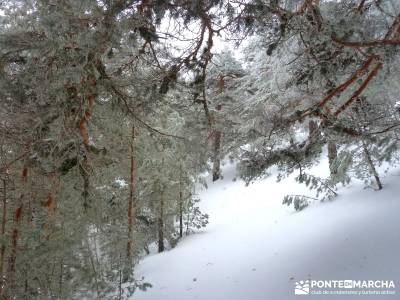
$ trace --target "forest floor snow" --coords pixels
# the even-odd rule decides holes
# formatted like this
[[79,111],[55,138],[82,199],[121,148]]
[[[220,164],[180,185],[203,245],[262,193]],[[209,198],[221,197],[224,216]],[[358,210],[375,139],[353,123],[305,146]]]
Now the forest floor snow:
[[[277,183],[275,175],[246,186],[242,180],[234,180],[235,166],[229,163],[223,167],[224,179],[213,183],[209,181],[209,188],[200,192],[202,211],[210,214],[210,223],[203,231],[184,238],[175,248],[163,253],[149,255],[140,262],[135,272],[137,277],[142,277],[154,286],[145,292],[139,291],[132,296],[135,300],[286,300],[310,297],[316,299],[400,299],[400,169],[391,169],[382,179],[385,185],[383,190],[364,189],[362,183],[356,182],[338,190],[339,196],[332,201],[316,204],[296,213],[293,208],[282,205],[282,197],[287,194],[310,194],[306,187],[295,182],[293,175]],[[302,280],[394,280],[396,295],[295,295],[295,283]],[[314,175],[325,176],[328,168],[326,159],[311,170]],[[311,289],[311,294],[319,289]]]

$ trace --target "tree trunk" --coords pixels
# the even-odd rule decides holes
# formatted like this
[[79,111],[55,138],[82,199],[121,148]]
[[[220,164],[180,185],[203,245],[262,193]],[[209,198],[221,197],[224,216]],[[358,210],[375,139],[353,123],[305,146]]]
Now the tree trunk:
[[23,210],[23,205],[22,203],[15,209],[14,214],[14,228],[12,234],[11,251],[11,255],[9,261],[9,271],[12,275],[15,273],[16,269],[16,261],[18,245],[19,231],[19,223],[21,219]]
[[179,172],[179,235],[181,239],[183,236],[183,200],[182,181],[182,166],[180,163]]
[[333,164],[334,160],[337,158],[337,148],[336,144],[332,141],[328,141],[328,157],[329,163],[330,175],[333,176],[337,174],[337,169]]
[[117,299],[122,300],[122,263],[121,254],[120,252],[119,259],[119,288],[118,286],[119,294],[119,298]]
[[[158,251],[159,253],[164,251],[165,250],[164,239],[164,192],[164,183],[161,182],[160,188],[160,201],[159,210],[158,223]],[[161,164],[161,170],[165,170],[165,162],[164,153],[165,149],[163,144],[162,146],[162,150],[161,155],[162,155]]]
[[160,195],[160,205],[158,221],[158,251],[159,253],[164,251],[165,250],[164,241],[164,198],[164,190],[162,187]]
[[59,296],[58,294],[59,299],[62,299],[63,297],[63,278],[64,266],[63,268],[64,262],[62,258],[61,257],[60,263],[60,267],[59,265],[60,269],[59,282]]
[[219,180],[221,175],[220,166],[220,149],[221,137],[221,133],[220,131],[216,131],[215,134],[214,146],[213,153],[213,172],[212,170],[213,177],[213,181]]
[[7,211],[7,180],[3,178],[3,189],[2,206],[3,210],[2,213],[1,232],[1,236],[3,239],[3,241],[0,252],[0,298],[3,294],[3,284],[4,286],[3,277],[4,264],[5,250],[5,245],[4,240],[6,223]]
[[130,149],[130,185],[129,183],[130,191],[128,203],[128,234],[127,253],[127,257],[131,257],[132,253],[132,236],[134,223],[135,207],[135,168],[134,149],[135,129],[133,124],[132,127],[132,133]]
[[310,120],[309,123],[309,137],[308,137],[311,142],[315,142],[320,136],[320,131],[319,133],[318,125],[314,120]]
[[372,159],[368,150],[367,146],[364,141],[362,141],[362,145],[364,153],[366,159],[371,172],[375,179],[378,189],[379,190],[381,190],[383,187],[378,174],[374,165]]
[[83,201],[83,205],[85,212],[89,207],[89,194],[90,182],[89,169],[90,169],[88,161],[87,156],[85,155],[82,162],[79,166],[80,173],[82,177],[83,181],[83,189],[82,193]]
[[55,203],[54,198],[51,192],[49,192],[45,205],[47,212],[47,223],[45,223],[44,228],[48,230],[49,231],[47,237],[49,237],[51,228],[51,226],[55,210]]
[[[213,155],[213,172],[212,170],[213,177],[213,181],[219,180],[221,176],[220,163],[220,154],[221,142],[221,138],[222,132],[216,129],[215,128],[214,136]],[[222,105],[218,105],[216,108],[218,112],[222,109]],[[215,119],[213,123],[214,127],[215,125]]]

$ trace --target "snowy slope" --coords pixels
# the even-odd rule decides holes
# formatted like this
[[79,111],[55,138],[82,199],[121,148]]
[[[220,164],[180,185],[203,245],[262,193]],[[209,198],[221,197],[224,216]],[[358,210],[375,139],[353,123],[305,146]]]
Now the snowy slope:
[[[385,184],[384,190],[378,192],[371,189],[363,189],[359,183],[339,190],[339,196],[332,202],[317,204],[297,213],[281,204],[284,194],[308,193],[304,187],[294,182],[293,176],[277,184],[274,176],[247,186],[241,181],[232,181],[234,174],[234,165],[224,167],[224,180],[209,185],[209,189],[200,193],[203,209],[210,214],[210,224],[203,232],[187,237],[173,250],[147,257],[140,263],[136,271],[136,276],[142,276],[154,286],[146,292],[138,292],[134,295],[133,300],[196,300],[280,300],[305,298],[322,299],[400,299],[400,289],[396,290],[397,295],[373,296],[333,296],[294,296],[294,282],[307,279],[326,280],[394,280],[398,288],[400,284],[400,170],[391,170],[383,180]],[[320,163],[312,172],[320,175],[328,170],[326,161]]]

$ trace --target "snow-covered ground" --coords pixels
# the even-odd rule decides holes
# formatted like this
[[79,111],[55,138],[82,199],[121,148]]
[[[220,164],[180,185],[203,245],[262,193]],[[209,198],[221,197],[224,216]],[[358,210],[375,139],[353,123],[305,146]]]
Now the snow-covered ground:
[[[330,202],[316,204],[300,212],[294,212],[292,208],[282,205],[282,197],[287,194],[304,194],[309,193],[305,187],[294,182],[293,176],[277,184],[275,175],[246,187],[241,180],[234,181],[234,165],[226,165],[223,171],[225,178],[217,183],[209,183],[209,188],[200,193],[203,212],[210,213],[210,224],[204,231],[185,238],[173,249],[164,253],[150,255],[140,262],[136,271],[137,277],[144,276],[154,287],[145,292],[139,291],[133,296],[133,300],[280,300],[306,298],[319,299],[400,299],[400,169],[392,169],[383,179],[385,186],[381,192],[363,188],[362,184],[355,183],[339,190],[339,196]],[[394,280],[396,295],[370,295],[366,296],[344,295],[294,295],[295,281],[308,280]],[[328,161],[324,160],[312,170],[314,174],[326,175]]]

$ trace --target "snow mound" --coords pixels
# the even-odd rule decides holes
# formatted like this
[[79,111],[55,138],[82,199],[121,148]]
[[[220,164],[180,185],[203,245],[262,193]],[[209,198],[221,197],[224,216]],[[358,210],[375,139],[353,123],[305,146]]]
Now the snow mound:
[[[274,300],[299,299],[294,293],[295,283],[304,280],[394,280],[398,288],[400,284],[400,235],[399,231],[400,193],[400,170],[391,170],[383,179],[385,186],[383,190],[378,192],[371,189],[363,189],[362,184],[354,184],[339,190],[339,195],[334,201],[313,205],[300,212],[294,212],[292,208],[282,205],[282,197],[287,194],[309,194],[304,186],[297,184],[292,176],[278,183],[274,176],[247,186],[240,180],[234,181],[234,165],[226,165],[223,171],[225,179],[212,184],[200,194],[203,212],[210,213],[210,224],[204,231],[187,237],[170,251],[146,257],[137,267],[136,275],[144,278],[154,286],[146,292],[140,291],[134,294],[133,300],[263,300],[270,299]],[[351,296],[347,295],[329,296],[311,295],[313,299],[335,298],[340,299],[400,299],[400,291],[396,290],[396,296]],[[324,159],[312,172],[317,175],[325,176],[328,162]]]

